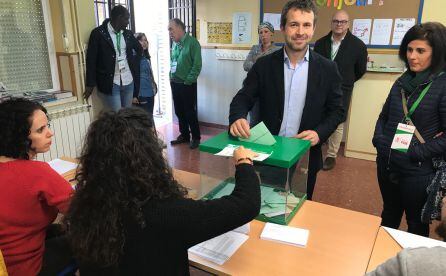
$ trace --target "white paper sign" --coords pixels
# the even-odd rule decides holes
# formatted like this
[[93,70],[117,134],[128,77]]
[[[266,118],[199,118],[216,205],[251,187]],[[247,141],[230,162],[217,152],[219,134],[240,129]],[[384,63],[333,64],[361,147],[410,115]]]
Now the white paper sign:
[[410,28],[414,26],[416,22],[415,18],[396,18],[395,20],[393,36],[392,41],[392,45],[400,45],[403,38],[406,33]]
[[369,44],[370,40],[370,36],[371,30],[372,19],[355,19],[354,21],[353,19],[353,24],[352,33],[357,37],[362,40],[365,44]]
[[234,13],[233,15],[232,34],[232,43],[237,44],[251,44],[251,34],[252,18],[252,14],[249,12],[240,12],[238,13]]
[[280,30],[280,20],[281,14],[277,13],[264,13],[263,22],[267,22],[271,23],[274,27],[274,30]]
[[390,38],[392,29],[393,19],[375,19],[373,22],[373,26],[371,40],[371,44],[374,45],[389,45],[390,41]]

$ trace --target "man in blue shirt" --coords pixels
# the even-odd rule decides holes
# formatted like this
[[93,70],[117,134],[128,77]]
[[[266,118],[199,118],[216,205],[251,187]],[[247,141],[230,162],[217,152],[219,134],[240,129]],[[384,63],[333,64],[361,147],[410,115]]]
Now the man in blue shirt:
[[309,49],[309,43],[313,37],[316,18],[316,6],[312,0],[297,0],[288,2],[282,10],[281,21],[281,29],[284,34],[285,42],[284,48],[257,60],[244,81],[242,89],[238,92],[231,102],[229,119],[231,135],[248,138],[250,134],[250,128],[245,116],[257,99],[259,100],[260,120],[264,122],[272,134],[309,140],[311,144],[307,185],[307,194],[308,200],[312,198],[317,173],[322,167],[321,143],[325,141],[331,135],[343,118],[344,112],[342,105],[341,79],[335,63],[323,57]]

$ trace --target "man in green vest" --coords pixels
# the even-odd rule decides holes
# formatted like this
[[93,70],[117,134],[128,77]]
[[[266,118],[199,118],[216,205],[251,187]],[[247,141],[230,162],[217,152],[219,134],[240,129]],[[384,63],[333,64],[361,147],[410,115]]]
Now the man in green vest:
[[171,54],[171,62],[170,79],[174,105],[175,113],[178,118],[180,135],[175,140],[171,141],[171,145],[175,145],[183,143],[189,143],[189,148],[194,149],[198,147],[201,139],[197,113],[197,79],[200,73],[202,65],[201,51],[201,47],[196,38],[187,33],[184,23],[180,20],[177,18],[170,20],[168,30],[173,43]]

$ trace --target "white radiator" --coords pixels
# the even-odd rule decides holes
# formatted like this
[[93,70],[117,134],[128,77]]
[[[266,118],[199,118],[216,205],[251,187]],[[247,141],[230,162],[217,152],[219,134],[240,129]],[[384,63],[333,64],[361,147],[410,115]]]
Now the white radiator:
[[71,107],[66,109],[49,112],[49,116],[52,130],[54,133],[50,150],[46,154],[37,154],[37,160],[44,161],[49,161],[63,156],[75,158],[79,156],[86,132],[91,121],[90,112],[90,105],[78,105],[80,106]]

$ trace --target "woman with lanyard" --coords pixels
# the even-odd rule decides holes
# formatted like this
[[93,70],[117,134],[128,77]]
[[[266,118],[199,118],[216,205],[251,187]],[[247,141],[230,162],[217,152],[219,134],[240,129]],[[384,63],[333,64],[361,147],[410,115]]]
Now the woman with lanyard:
[[143,55],[140,61],[139,70],[140,68],[140,86],[138,91],[135,86],[134,94],[133,103],[141,107],[148,112],[153,115],[154,101],[154,97],[157,92],[157,86],[154,80],[150,57],[148,50],[149,44],[146,35],[143,33],[136,33],[135,37],[141,45],[143,49]]
[[399,51],[399,57],[406,65],[408,69],[393,85],[377,121],[373,141],[377,151],[377,172],[379,185],[383,200],[382,225],[397,229],[399,228],[403,212],[405,212],[409,232],[420,235],[429,236],[429,224],[421,222],[421,212],[427,197],[426,189],[432,181],[435,170],[432,162],[432,158],[442,157],[446,151],[446,87],[446,74],[443,73],[446,68],[446,29],[442,24],[431,22],[413,26],[403,38]]
[[[261,22],[258,27],[259,40],[259,44],[253,45],[243,65],[244,70],[247,72],[250,70],[257,60],[257,59],[261,57],[269,54],[277,50],[281,49],[281,47],[274,45],[273,38],[274,32],[274,28],[272,24],[268,22]],[[249,114],[250,116],[250,123],[251,127],[259,122],[259,114],[258,116],[259,110],[258,103],[256,103],[251,110]]]

